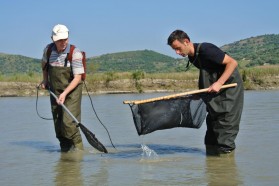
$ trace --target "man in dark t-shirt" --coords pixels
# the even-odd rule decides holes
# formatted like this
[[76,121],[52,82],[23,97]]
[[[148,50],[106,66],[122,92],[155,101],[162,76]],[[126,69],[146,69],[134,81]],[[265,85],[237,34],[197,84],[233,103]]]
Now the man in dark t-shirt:
[[[230,153],[236,148],[235,141],[237,135],[239,131],[239,127],[243,106],[244,92],[242,80],[237,68],[238,62],[213,44],[209,43],[192,43],[188,35],[183,30],[176,30],[168,37],[168,44],[174,49],[177,54],[188,58],[191,63],[200,70],[199,79],[199,89],[207,88],[210,95],[210,99],[203,99],[207,106],[208,115],[206,119],[207,129],[205,137],[205,143],[208,154],[212,152],[212,149],[216,149],[217,154]],[[225,84],[229,84],[232,83],[237,83],[236,87],[221,90],[221,86]]]

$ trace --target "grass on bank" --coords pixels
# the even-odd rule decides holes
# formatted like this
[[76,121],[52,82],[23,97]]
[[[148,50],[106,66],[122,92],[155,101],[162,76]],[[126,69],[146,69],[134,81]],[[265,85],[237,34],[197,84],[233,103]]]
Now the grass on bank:
[[[186,72],[166,73],[146,73],[142,71],[128,72],[117,72],[95,73],[87,73],[86,81],[93,84],[97,82],[102,82],[106,83],[117,80],[128,79],[135,81],[137,86],[139,80],[143,79],[178,80],[196,81],[198,78],[198,70],[191,70]],[[267,83],[279,86],[278,85],[279,73],[279,65],[270,65],[264,66],[242,69],[240,71],[244,84],[245,89],[257,89],[254,87],[261,86],[269,86],[271,85],[266,85]],[[42,80],[42,74],[32,72],[25,74],[20,74],[6,75],[0,74],[0,82],[22,82],[37,83],[39,84]]]
[[[188,72],[166,73],[147,73],[139,71],[135,71],[137,72],[111,72],[101,73],[87,74],[86,79],[86,81],[111,81],[125,79],[138,79],[136,80],[145,79],[164,79],[185,80],[192,80],[197,79],[199,73],[195,72]],[[42,79],[42,74],[34,73],[30,73],[26,74],[22,74],[4,75],[0,75],[0,82],[25,82],[38,83],[43,80]],[[141,74],[142,75],[137,75],[137,74]]]

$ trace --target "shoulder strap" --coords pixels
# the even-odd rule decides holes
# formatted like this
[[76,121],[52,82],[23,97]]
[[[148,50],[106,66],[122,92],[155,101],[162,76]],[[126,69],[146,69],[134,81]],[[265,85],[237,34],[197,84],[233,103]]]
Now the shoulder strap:
[[67,67],[67,63],[69,59],[70,63],[72,62],[72,60],[73,52],[75,48],[75,46],[74,45],[70,45],[70,49],[69,54],[68,52],[64,62],[64,67]]
[[199,63],[200,68],[201,67],[201,63],[199,57],[198,58],[199,54],[199,51],[202,44],[203,43],[199,43],[197,49],[196,53],[196,57],[195,61],[197,59]]
[[197,57],[199,55],[199,51],[202,44],[203,43],[199,43],[197,48],[196,55]]
[[68,54],[68,59],[71,63],[72,62],[72,58],[74,49],[75,49],[75,45],[70,45],[70,52]]
[[75,48],[75,46],[74,45],[70,45],[70,50],[68,54],[67,52],[67,56],[66,56],[64,65],[66,68],[67,64],[67,60],[68,61],[70,62],[71,72],[71,76],[74,77],[71,62],[72,64],[72,60],[73,52]]
[[[194,64],[198,58],[199,54],[200,46],[201,48],[202,43],[199,43],[197,47],[197,49],[195,53],[195,57],[196,56],[193,62],[194,63],[191,63],[192,64]],[[189,59],[186,67],[186,71],[190,69],[190,63],[190,62]]]

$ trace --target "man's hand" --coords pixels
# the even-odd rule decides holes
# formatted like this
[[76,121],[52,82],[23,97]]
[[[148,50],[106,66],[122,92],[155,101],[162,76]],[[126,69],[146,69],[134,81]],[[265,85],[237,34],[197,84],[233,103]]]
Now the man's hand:
[[60,94],[57,100],[56,100],[59,105],[62,105],[64,102],[66,98],[66,94],[62,93],[63,94]]
[[213,83],[208,89],[208,92],[217,92],[215,93],[219,92],[222,86],[222,84],[217,81],[218,82]]
[[44,89],[48,88],[48,81],[43,80],[40,85],[41,85],[42,89]]

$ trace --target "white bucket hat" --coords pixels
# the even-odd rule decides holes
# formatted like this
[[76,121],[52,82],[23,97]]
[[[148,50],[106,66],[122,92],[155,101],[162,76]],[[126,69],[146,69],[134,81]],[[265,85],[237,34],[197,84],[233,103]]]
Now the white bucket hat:
[[64,25],[59,24],[55,26],[54,27],[52,31],[52,38],[54,42],[58,40],[65,39],[67,39],[69,35],[69,31],[67,27]]

